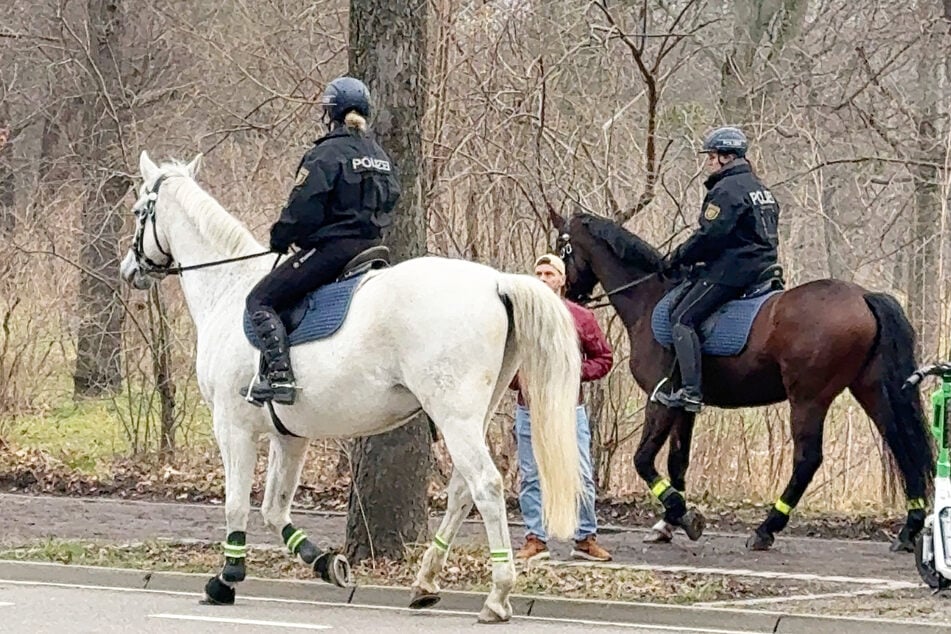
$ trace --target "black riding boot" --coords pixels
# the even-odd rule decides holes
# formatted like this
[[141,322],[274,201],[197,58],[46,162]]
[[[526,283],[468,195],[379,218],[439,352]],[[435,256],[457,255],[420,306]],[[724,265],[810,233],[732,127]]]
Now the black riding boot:
[[687,411],[696,413],[700,411],[702,406],[701,375],[701,347],[699,338],[694,330],[681,324],[675,324],[672,330],[674,349],[677,357],[680,370],[682,387],[669,395],[658,392],[657,396],[659,401],[666,406],[672,408],[681,408]]
[[250,398],[261,403],[267,401],[290,406],[295,403],[297,387],[291,367],[289,346],[285,329],[282,320],[276,315],[267,311],[258,311],[251,315],[251,321],[257,335],[263,346],[263,368],[264,376],[259,378],[250,391]]

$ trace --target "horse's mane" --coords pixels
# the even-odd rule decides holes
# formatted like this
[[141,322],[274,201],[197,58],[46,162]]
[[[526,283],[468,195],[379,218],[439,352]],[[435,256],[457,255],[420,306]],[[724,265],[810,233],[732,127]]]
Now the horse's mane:
[[593,236],[603,241],[617,257],[627,264],[634,265],[647,272],[655,272],[660,270],[662,262],[662,257],[659,251],[645,241],[611,220],[588,213],[580,213],[581,222],[587,227]]
[[172,176],[184,176],[184,179],[175,178],[168,181],[166,187],[174,185],[177,189],[179,203],[186,217],[195,227],[201,236],[210,242],[219,246],[226,254],[241,254],[262,248],[249,230],[197,184],[189,173],[186,164],[176,161],[161,164],[160,169],[162,173]]

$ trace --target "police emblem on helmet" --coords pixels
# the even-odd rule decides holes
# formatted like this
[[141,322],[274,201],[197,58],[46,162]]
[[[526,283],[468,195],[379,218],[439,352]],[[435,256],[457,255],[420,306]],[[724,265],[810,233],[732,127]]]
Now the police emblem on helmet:
[[709,133],[705,139],[702,146],[701,153],[708,153],[715,152],[727,154],[733,154],[740,158],[744,157],[748,149],[748,141],[745,135],[739,128],[728,126],[718,128]]

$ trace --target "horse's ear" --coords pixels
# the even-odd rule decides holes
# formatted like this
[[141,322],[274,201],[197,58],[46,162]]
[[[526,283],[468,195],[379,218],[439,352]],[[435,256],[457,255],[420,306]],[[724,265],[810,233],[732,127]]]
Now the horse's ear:
[[143,150],[140,155],[139,168],[144,181],[148,183],[156,179],[159,174],[159,168],[149,157],[146,151]]
[[187,165],[187,169],[190,176],[194,178],[200,166],[203,157],[203,153],[198,153],[192,161]]
[[551,222],[554,227],[559,233],[563,233],[567,226],[567,220],[559,214],[551,207],[549,205],[548,212],[549,218]]

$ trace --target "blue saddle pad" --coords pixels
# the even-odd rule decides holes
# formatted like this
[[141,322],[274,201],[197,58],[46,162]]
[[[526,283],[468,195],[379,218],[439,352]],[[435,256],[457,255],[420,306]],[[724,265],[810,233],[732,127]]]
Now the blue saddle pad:
[[[742,352],[746,345],[753,321],[767,299],[780,291],[772,291],[748,298],[729,301],[703,322],[699,333],[702,343],[701,347],[704,354],[715,356],[733,356]],[[670,319],[670,311],[676,300],[681,298],[685,283],[676,287],[665,295],[656,306],[652,314],[651,325],[655,339],[662,345],[668,348],[672,346],[672,337]]]
[[[296,306],[292,312],[296,315],[303,309],[303,316],[288,336],[289,345],[292,346],[329,337],[335,333],[345,321],[354,291],[365,273],[339,282],[335,282],[321,287],[307,295],[301,302],[304,306]],[[253,329],[249,314],[245,310],[243,320],[243,329],[248,340],[257,349],[262,349],[261,343]]]

